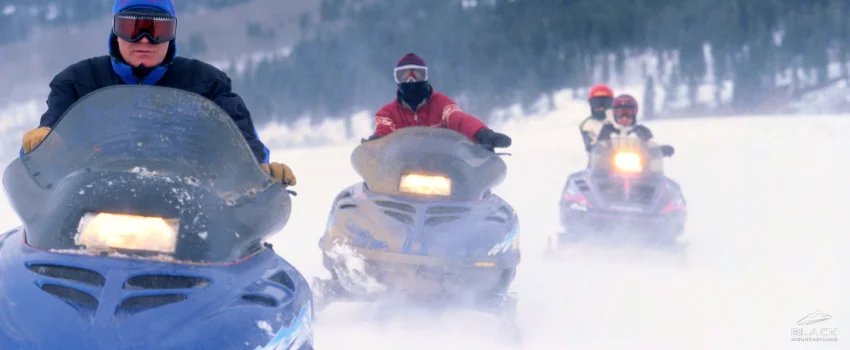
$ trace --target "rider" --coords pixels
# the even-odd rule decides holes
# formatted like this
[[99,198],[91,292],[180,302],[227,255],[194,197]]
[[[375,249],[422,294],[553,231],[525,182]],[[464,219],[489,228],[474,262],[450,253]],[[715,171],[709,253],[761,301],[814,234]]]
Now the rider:
[[[627,94],[616,96],[613,102],[613,111],[615,123],[608,123],[603,126],[599,134],[598,141],[610,140],[612,134],[615,134],[624,136],[633,134],[645,142],[650,141],[653,137],[652,132],[645,126],[636,123],[638,110],[638,104],[635,98]],[[674,150],[672,146],[665,145],[661,147],[663,153],[668,156],[673,154]]]
[[155,85],[177,88],[199,94],[211,100],[227,112],[239,128],[262,168],[278,181],[292,185],[296,185],[296,179],[291,169],[283,163],[269,162],[270,152],[260,140],[247,107],[241,97],[232,91],[229,77],[223,72],[209,64],[196,60],[176,56],[176,30],[177,18],[173,0],[116,0],[113,7],[113,24],[108,46],[109,54],[84,60],[70,66],[55,76],[50,84],[51,91],[47,100],[48,109],[42,116],[38,128],[26,132],[23,137],[21,154],[28,152],[40,144],[59,119],[72,104],[85,95],[103,87],[124,84]]
[[397,98],[383,106],[374,116],[375,128],[373,135],[366,140],[373,140],[387,135],[399,128],[411,126],[429,126],[449,128],[458,131],[477,143],[502,148],[511,146],[512,139],[506,135],[491,130],[481,121],[463,111],[451,98],[434,90],[428,80],[428,69],[423,59],[413,53],[408,53],[399,60],[394,71],[395,81],[398,87]]
[[607,116],[607,111],[611,109],[613,103],[614,95],[613,90],[605,84],[597,84],[591,88],[588,97],[588,102],[591,108],[591,116],[582,121],[580,125],[580,130],[587,152],[595,144],[600,133],[604,125],[612,122]]

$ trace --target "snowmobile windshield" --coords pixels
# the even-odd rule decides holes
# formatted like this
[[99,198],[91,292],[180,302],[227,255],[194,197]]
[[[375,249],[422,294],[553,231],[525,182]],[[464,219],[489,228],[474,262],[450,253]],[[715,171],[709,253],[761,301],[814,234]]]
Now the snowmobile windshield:
[[40,145],[11,164],[4,175],[4,184],[13,206],[25,225],[27,243],[36,248],[58,250],[86,250],[90,252],[168,256],[180,261],[220,262],[237,260],[254,251],[264,238],[280,230],[288,219],[291,202],[282,184],[275,182],[261,167],[240,131],[228,114],[213,102],[197,94],[171,88],[135,85],[123,85],[101,89],[83,97],[65,113]]
[[646,142],[634,137],[615,137],[610,140],[598,142],[591,150],[590,161],[590,168],[593,172],[604,175],[640,175],[663,174],[663,156],[658,146],[651,142]]
[[171,88],[140,86],[115,86],[99,90],[84,97],[67,111],[40,145],[26,155],[28,167],[41,173],[34,178],[42,186],[54,185],[69,174],[78,171],[101,170],[191,178],[222,193],[231,192],[238,195],[252,189],[265,187],[267,179],[242,135],[228,114],[211,101],[190,92]]
[[430,127],[407,127],[398,130],[382,138],[361,144],[353,152],[351,157],[352,165],[365,181],[367,188],[373,192],[386,195],[439,200],[477,200],[483,198],[489,190],[502,182],[506,175],[506,164],[498,155],[472,142],[465,136],[450,129]]

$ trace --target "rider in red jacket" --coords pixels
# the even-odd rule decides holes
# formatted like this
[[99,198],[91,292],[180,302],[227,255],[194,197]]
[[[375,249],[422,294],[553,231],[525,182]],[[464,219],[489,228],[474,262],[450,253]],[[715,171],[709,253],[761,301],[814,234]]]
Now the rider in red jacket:
[[502,148],[510,146],[512,141],[507,135],[495,132],[487,127],[483,122],[461,110],[453,100],[444,94],[434,91],[428,81],[428,70],[424,60],[413,53],[409,53],[399,60],[394,71],[395,80],[398,85],[397,98],[382,107],[375,115],[375,131],[368,141],[384,136],[400,128],[411,126],[426,126],[450,128],[464,134],[473,141],[478,143]]

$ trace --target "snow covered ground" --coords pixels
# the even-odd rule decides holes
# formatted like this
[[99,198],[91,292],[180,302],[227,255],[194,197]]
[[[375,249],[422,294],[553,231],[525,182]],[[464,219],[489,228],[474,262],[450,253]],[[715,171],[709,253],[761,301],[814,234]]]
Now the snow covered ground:
[[[675,266],[655,256],[637,257],[583,249],[566,262],[544,262],[541,256],[547,236],[558,230],[557,205],[565,176],[583,167],[586,161],[576,129],[584,110],[565,105],[558,111],[495,127],[514,138],[507,179],[495,191],[514,205],[520,218],[523,257],[513,289],[520,295],[519,323],[526,337],[525,349],[848,349],[850,342],[850,311],[848,282],[850,259],[846,253],[850,241],[844,213],[850,188],[850,164],[847,159],[850,117],[733,118],[661,121],[648,124],[660,141],[674,145],[678,151],[666,164],[666,173],[681,183],[691,208],[685,240],[690,242],[689,267]],[[497,322],[489,315],[470,312],[452,312],[437,318],[414,312],[379,322],[374,319],[375,307],[365,304],[337,304],[321,312],[315,328],[316,349],[509,349],[494,338]],[[359,180],[350,165],[349,156],[356,143],[344,140],[330,146],[273,150],[273,158],[291,165],[299,179],[290,225],[272,240],[279,254],[288,259],[308,277],[325,276],[317,243],[323,231],[332,199],[342,188]],[[791,342],[798,320],[819,309],[833,318],[804,329],[837,328],[838,342]],[[0,219],[7,228],[20,223],[6,203],[1,203]],[[260,132],[265,140],[281,135],[269,130]]]

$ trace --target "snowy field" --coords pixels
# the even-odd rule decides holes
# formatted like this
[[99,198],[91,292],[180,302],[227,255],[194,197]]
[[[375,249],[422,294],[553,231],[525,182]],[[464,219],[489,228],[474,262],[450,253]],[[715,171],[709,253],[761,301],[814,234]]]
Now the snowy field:
[[[557,204],[566,175],[584,167],[586,160],[576,126],[586,110],[566,109],[494,127],[514,137],[507,179],[495,191],[515,207],[520,218],[523,256],[513,288],[520,296],[518,321],[526,339],[523,350],[564,349],[849,349],[850,341],[850,308],[847,278],[850,270],[848,227],[844,217],[850,192],[850,163],[848,157],[850,117],[736,118],[661,121],[648,124],[660,142],[675,145],[677,153],[665,163],[667,174],[681,183],[691,211],[684,240],[689,243],[688,266],[678,266],[657,255],[638,256],[589,249],[578,251],[567,262],[545,262],[541,256],[547,237],[558,230]],[[322,312],[315,327],[315,349],[428,349],[510,349],[494,338],[497,322],[491,316],[472,312],[451,312],[438,317],[413,312],[380,322],[373,317],[377,309],[367,304],[334,304]],[[273,150],[272,160],[287,162],[299,176],[291,223],[272,240],[278,252],[308,276],[325,276],[317,243],[323,231],[332,199],[343,188],[359,180],[348,159],[356,142],[343,141],[331,146]],[[805,329],[837,328],[838,342],[791,342],[798,320],[819,309],[833,318]],[[20,222],[5,202],[0,205],[0,219],[7,228]],[[260,134],[264,139],[286,136],[267,129]],[[20,139],[16,133],[3,139]]]

